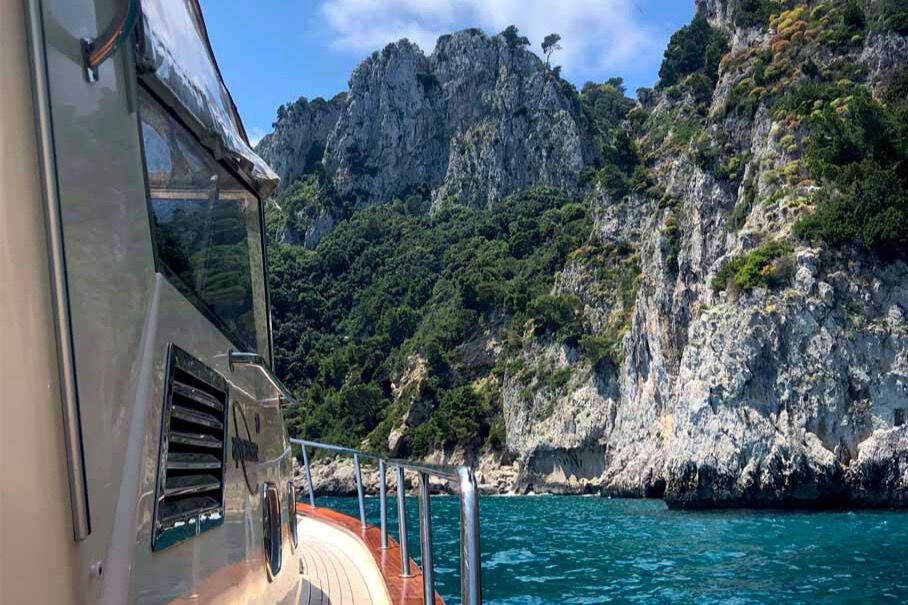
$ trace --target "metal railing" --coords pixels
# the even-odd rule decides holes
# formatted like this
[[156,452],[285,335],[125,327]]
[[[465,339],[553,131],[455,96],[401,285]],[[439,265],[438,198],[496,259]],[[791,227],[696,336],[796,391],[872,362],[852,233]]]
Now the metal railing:
[[98,81],[98,69],[101,64],[121,47],[128,38],[138,21],[141,8],[139,0],[121,0],[115,7],[115,14],[108,26],[94,40],[82,39],[83,60],[87,81],[93,83]]
[[[360,459],[365,458],[378,461],[379,481],[381,548],[388,549],[387,497],[386,474],[388,466],[396,468],[397,498],[402,577],[412,577],[407,538],[407,508],[405,490],[405,469],[419,474],[419,511],[422,558],[424,599],[426,604],[435,604],[435,591],[431,507],[429,477],[434,476],[448,480],[457,488],[460,504],[461,605],[482,605],[479,530],[479,493],[473,470],[467,466],[438,465],[405,461],[345,447],[305,440],[289,439],[302,448],[310,505],[315,506],[315,500],[308,448],[327,450],[353,456],[361,527],[366,530],[368,524],[365,511],[364,492]],[[227,355],[230,370],[234,371],[235,366],[251,366],[259,369],[278,391],[282,402],[296,403],[290,392],[272,372],[262,356],[256,353],[230,350]]]
[[387,497],[386,474],[388,467],[396,468],[397,499],[402,577],[412,577],[407,538],[407,507],[405,489],[405,469],[419,474],[419,489],[418,493],[424,600],[427,605],[435,603],[435,590],[431,508],[429,477],[433,476],[449,480],[457,489],[460,501],[461,598],[463,605],[480,605],[482,601],[479,535],[479,508],[477,483],[472,468],[465,466],[454,466],[417,463],[391,458],[350,448],[311,441],[291,439],[291,443],[301,446],[305,469],[310,505],[315,506],[315,497],[312,480],[308,448],[321,449],[353,456],[360,521],[364,530],[368,525],[365,509],[363,480],[360,460],[364,458],[378,461],[380,513],[381,547],[388,549]]

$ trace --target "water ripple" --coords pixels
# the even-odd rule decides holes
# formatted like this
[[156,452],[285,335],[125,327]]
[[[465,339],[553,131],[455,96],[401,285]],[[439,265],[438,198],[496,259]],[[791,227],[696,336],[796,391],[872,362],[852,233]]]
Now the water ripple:
[[[719,604],[723,605],[837,603],[908,602],[908,513],[883,511],[810,512],[765,512],[743,511],[692,512],[670,511],[659,501],[556,497],[488,497],[481,500],[481,514],[484,602],[490,605],[596,604],[614,602]],[[450,605],[459,604],[458,502],[455,498],[432,498],[437,587]],[[417,507],[414,499],[410,505],[411,549],[419,558]],[[323,499],[318,503],[356,513],[356,499]],[[370,519],[378,519],[378,499],[368,499]],[[390,527],[396,528],[396,506],[389,510]]]

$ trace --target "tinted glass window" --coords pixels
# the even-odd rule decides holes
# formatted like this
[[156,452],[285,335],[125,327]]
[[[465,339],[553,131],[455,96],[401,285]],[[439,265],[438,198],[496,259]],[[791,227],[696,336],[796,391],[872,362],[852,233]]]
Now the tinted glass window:
[[244,187],[233,175],[214,160],[186,129],[164,110],[147,94],[142,92],[140,109],[150,197],[152,228],[159,270],[240,348],[268,354],[268,345],[259,200]]

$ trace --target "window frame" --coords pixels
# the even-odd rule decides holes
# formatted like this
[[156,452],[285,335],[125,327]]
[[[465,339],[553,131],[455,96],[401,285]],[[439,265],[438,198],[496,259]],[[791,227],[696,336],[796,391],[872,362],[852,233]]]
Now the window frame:
[[[265,314],[267,351],[257,353],[265,359],[269,368],[273,368],[273,349],[272,318],[267,249],[267,232],[265,224],[264,202],[249,182],[248,178],[229,163],[218,159],[210,148],[206,146],[193,129],[181,118],[179,114],[148,86],[139,80],[137,95],[145,94],[195,142],[210,161],[227,172],[257,201],[261,251]],[[152,202],[141,107],[137,99],[135,104],[136,121],[144,182],[146,213],[148,221],[148,233],[152,248],[155,273],[162,275],[172,285],[175,277],[172,273],[161,261],[153,220],[154,212]],[[179,294],[185,298],[235,347],[239,347],[243,341],[212,311],[207,303],[192,289],[192,299],[177,287]]]

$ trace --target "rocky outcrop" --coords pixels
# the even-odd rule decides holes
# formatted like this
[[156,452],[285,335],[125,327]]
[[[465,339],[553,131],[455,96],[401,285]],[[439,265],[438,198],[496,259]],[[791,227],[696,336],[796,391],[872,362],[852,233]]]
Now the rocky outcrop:
[[603,445],[614,417],[618,394],[614,377],[597,371],[588,364],[581,363],[577,351],[563,345],[540,346],[529,343],[521,354],[518,364],[506,375],[502,390],[504,416],[507,438],[507,450],[519,463],[515,486],[518,492],[578,493],[592,490],[604,470]]
[[387,449],[392,456],[399,456],[409,442],[412,430],[424,424],[431,416],[435,403],[433,399],[424,393],[425,383],[428,373],[426,360],[420,355],[411,355],[407,361],[407,367],[400,377],[392,386],[392,391],[394,399],[394,408],[400,411],[400,416],[399,420],[389,433]]
[[[784,286],[745,293],[715,291],[709,286],[724,261],[770,239],[786,239],[816,187],[800,164],[803,142],[810,131],[804,121],[759,105],[752,115],[722,115],[742,77],[729,59],[711,100],[709,140],[726,139],[726,153],[747,159],[736,181],[699,165],[692,145],[675,158],[656,153],[656,177],[666,192],[664,207],[646,215],[622,202],[603,211],[598,220],[603,236],[620,228],[610,216],[628,217],[631,235],[643,232],[640,247],[643,280],[636,303],[633,325],[624,343],[619,402],[614,425],[605,438],[603,493],[625,495],[660,495],[676,507],[873,505],[904,505],[908,491],[907,452],[898,450],[908,429],[898,425],[908,412],[908,396],[901,394],[908,351],[901,322],[908,299],[903,263],[886,264],[858,253],[844,255],[807,248],[794,239],[795,252],[780,260]],[[852,58],[869,66],[866,85],[873,87],[889,73],[874,66],[905,64],[891,57],[901,45],[890,36],[873,39]],[[750,58],[770,43],[768,36],[736,30],[733,48]],[[735,31],[729,16],[733,3],[710,0],[697,5],[714,24]],[[656,123],[661,112],[676,116],[678,101],[658,103],[649,118]]]
[[672,408],[672,429],[665,440],[667,497],[676,506],[786,505],[900,502],[905,500],[906,451],[898,449],[905,438],[905,427],[895,427],[896,417],[908,413],[908,331],[903,310],[908,302],[908,268],[901,263],[888,266],[864,266],[853,261],[833,270],[819,268],[816,252],[806,249],[797,255],[796,276],[791,288],[773,294],[760,290],[735,302],[716,305],[693,322],[677,381],[677,391]]
[[[790,235],[793,224],[809,207],[806,203],[818,190],[802,163],[803,144],[810,131],[807,121],[758,103],[751,114],[725,110],[749,74],[745,65],[774,39],[758,29],[738,30],[732,21],[735,2],[704,0],[697,7],[710,22],[732,34],[731,48],[706,112],[710,117],[701,136],[680,148],[671,145],[676,128],[689,122],[692,98],[645,90],[647,119],[639,144],[650,153],[653,180],[663,196],[613,195],[599,188],[589,198],[600,242],[629,245],[638,256],[642,271],[629,329],[620,348],[617,377],[611,365],[588,371],[582,360],[545,348],[552,367],[570,367],[574,373],[563,392],[504,385],[508,445],[521,463],[518,485],[578,493],[597,485],[604,495],[664,497],[672,507],[879,505],[898,506],[908,504],[908,416],[906,316],[908,268],[902,262],[886,263],[857,252],[841,253],[809,248]],[[794,250],[776,262],[782,285],[745,292],[715,290],[711,284],[725,261],[770,240],[791,241]],[[865,69],[864,86],[878,90],[906,60],[903,37],[881,33],[847,55]],[[596,280],[585,282],[568,266],[564,273],[582,299],[594,333],[602,333],[601,317],[614,305],[615,292],[595,300]],[[585,397],[594,383],[610,384],[609,399]],[[702,158],[716,141],[723,141],[722,159],[708,163]],[[833,62],[826,50],[814,60]]]
[[443,36],[429,57],[407,39],[387,46],[358,65],[350,80],[350,91],[328,103],[299,101],[281,110],[273,133],[263,139],[257,151],[274,166],[286,186],[321,164],[337,192],[359,206],[388,201],[427,187],[437,205],[449,199],[472,205],[489,205],[509,194],[545,184],[573,192],[579,191],[578,176],[583,167],[593,160],[593,146],[573,91],[534,54],[497,36],[489,37],[476,29]]
[[592,141],[583,128],[581,113],[572,92],[565,90],[565,83],[542,63],[537,56],[521,47],[514,47],[501,37],[488,38],[472,30],[441,38],[430,60],[433,75],[437,78],[441,91],[440,101],[446,126],[447,154],[445,177],[434,196],[437,203],[451,196],[464,203],[479,205],[491,204],[511,193],[538,186],[554,186],[569,192],[578,192],[578,173],[592,158]]
[[277,119],[273,126],[274,130],[263,138],[256,147],[256,152],[265,159],[280,177],[282,188],[286,188],[304,175],[315,173],[323,159],[328,139],[346,105],[348,94],[340,93],[329,101],[319,98],[310,101],[304,97],[295,102],[279,107],[277,114]]

